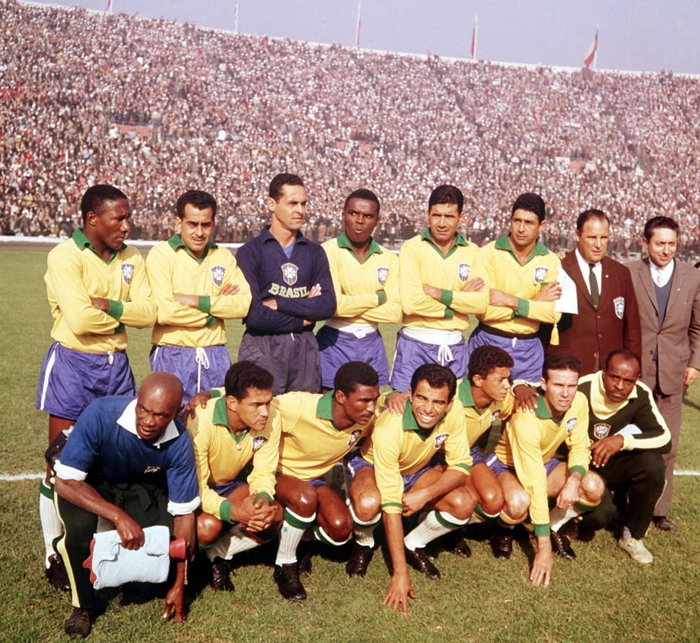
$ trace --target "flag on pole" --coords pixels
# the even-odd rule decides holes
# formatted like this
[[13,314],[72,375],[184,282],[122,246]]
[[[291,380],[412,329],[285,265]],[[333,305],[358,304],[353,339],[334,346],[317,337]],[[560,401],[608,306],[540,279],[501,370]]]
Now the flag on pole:
[[112,0],[107,0],[107,5],[105,11],[110,12],[111,12],[112,2]]
[[477,27],[478,17],[475,13],[474,22],[472,35],[471,42],[471,59],[474,60],[476,59],[477,47]]
[[356,26],[355,47],[358,48],[360,47],[361,33],[361,0],[358,0],[357,25]]
[[597,26],[594,39],[591,45],[587,51],[584,58],[584,65],[588,70],[595,61],[597,55],[598,41],[598,28]]

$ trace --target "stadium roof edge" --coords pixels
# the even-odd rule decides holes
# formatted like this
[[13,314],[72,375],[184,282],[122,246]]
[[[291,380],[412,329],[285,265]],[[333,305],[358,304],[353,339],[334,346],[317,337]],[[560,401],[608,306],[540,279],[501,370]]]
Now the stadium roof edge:
[[[465,62],[474,64],[487,63],[498,66],[522,68],[533,70],[543,68],[559,72],[572,73],[583,70],[583,67],[575,67],[535,64],[494,61],[483,59],[475,61],[465,58],[430,55],[432,57],[451,62]],[[670,73],[678,77],[696,79],[700,78],[700,74],[681,73],[669,71],[658,71],[596,69],[591,72],[599,74],[617,74],[634,76],[651,75]],[[342,45],[335,43],[321,43],[274,36],[238,32],[238,35],[250,36],[277,41],[293,41],[316,47],[355,49],[355,46]],[[368,49],[360,48],[359,51],[373,54],[390,55],[419,59],[425,58],[427,54]],[[43,8],[47,7],[64,10],[75,10],[78,6],[69,6],[25,0],[17,0],[18,4]],[[234,31],[216,28],[194,25],[196,29],[236,35]],[[106,14],[106,11],[84,8],[85,12],[97,14]],[[131,16],[144,20],[159,20],[139,15]],[[181,24],[195,24],[172,20],[166,22],[177,22]]]

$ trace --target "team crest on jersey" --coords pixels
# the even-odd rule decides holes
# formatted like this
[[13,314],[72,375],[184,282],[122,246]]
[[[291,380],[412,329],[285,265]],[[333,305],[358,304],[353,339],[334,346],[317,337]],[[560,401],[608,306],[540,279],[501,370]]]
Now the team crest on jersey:
[[460,263],[458,266],[458,277],[460,281],[465,282],[468,280],[471,272],[471,264],[467,263]]
[[534,281],[536,284],[540,284],[544,282],[548,273],[549,269],[545,266],[539,266],[535,267],[534,276]]
[[572,417],[566,420],[566,432],[567,436],[570,435],[574,428],[577,421],[577,417]]
[[131,263],[122,263],[122,274],[124,282],[128,285],[131,283],[134,271],[135,266]]
[[252,452],[254,453],[260,449],[268,440],[268,438],[264,436],[257,436],[252,438],[251,442],[252,446]]
[[602,439],[608,436],[611,429],[611,425],[603,423],[596,423],[593,427],[594,436],[598,439]]
[[448,437],[449,433],[441,433],[443,434],[438,434],[434,439],[434,448],[435,450],[439,450],[443,445]]
[[294,285],[297,281],[298,277],[298,267],[291,263],[286,263],[281,266],[283,278],[286,284],[290,285]]
[[356,443],[361,436],[362,434],[362,430],[358,429],[351,431],[347,445],[348,447],[352,447],[352,445]]
[[388,276],[389,268],[385,266],[381,266],[377,268],[377,280],[379,285],[384,286]]
[[625,303],[624,297],[618,297],[613,300],[614,308],[615,313],[618,319],[622,320],[624,315]]
[[149,466],[144,470],[144,474],[153,474],[159,472],[162,468],[158,466]]
[[220,265],[216,265],[211,268],[212,277],[214,284],[218,287],[222,286],[225,273],[225,267]]

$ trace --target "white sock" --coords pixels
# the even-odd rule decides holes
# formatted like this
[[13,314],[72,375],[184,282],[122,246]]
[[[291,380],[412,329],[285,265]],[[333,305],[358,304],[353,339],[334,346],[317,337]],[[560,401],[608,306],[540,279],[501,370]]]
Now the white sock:
[[624,526],[621,537],[623,539],[627,539],[632,538],[632,536],[631,532],[628,527]]
[[286,508],[284,510],[284,519],[279,538],[279,542],[277,556],[275,562],[276,565],[281,565],[293,563],[297,561],[296,552],[303,535],[307,528],[314,522],[316,515],[315,513],[309,518],[300,517]]
[[358,519],[353,509],[352,504],[348,504],[351,515],[353,519],[353,533],[355,542],[359,545],[369,547],[374,547],[375,542],[373,534],[381,518],[381,513],[379,513],[373,518],[368,521],[362,521]]
[[436,511],[429,512],[424,520],[412,531],[405,537],[404,542],[406,548],[412,551],[420,548],[424,548],[428,543],[442,535],[443,535],[466,524],[468,520],[460,520],[445,512]]
[[574,506],[572,506],[567,509],[559,508],[555,506],[550,512],[550,526],[551,530],[556,532],[571,519],[580,515],[582,511]]
[[44,542],[45,548],[45,564],[48,569],[49,564],[48,558],[55,553],[53,546],[53,541],[63,535],[64,531],[53,502],[53,488],[48,486],[43,479],[40,484],[40,491],[39,510]]
[[226,533],[222,535],[206,553],[209,560],[213,562],[216,557],[228,560],[232,559],[235,554],[252,549],[262,544],[262,541],[258,541],[250,537],[244,533],[240,525],[235,525]]

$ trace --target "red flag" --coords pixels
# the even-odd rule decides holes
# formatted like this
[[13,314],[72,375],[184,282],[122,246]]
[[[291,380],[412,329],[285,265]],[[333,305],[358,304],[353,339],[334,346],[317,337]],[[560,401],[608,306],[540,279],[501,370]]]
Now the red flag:
[[107,0],[107,5],[105,11],[110,11],[112,4],[112,0]]
[[471,59],[474,60],[476,59],[477,47],[477,24],[478,16],[475,14],[471,43]]
[[591,45],[585,55],[584,60],[584,66],[588,69],[595,60],[596,59],[598,43],[598,29],[597,27],[594,39]]

